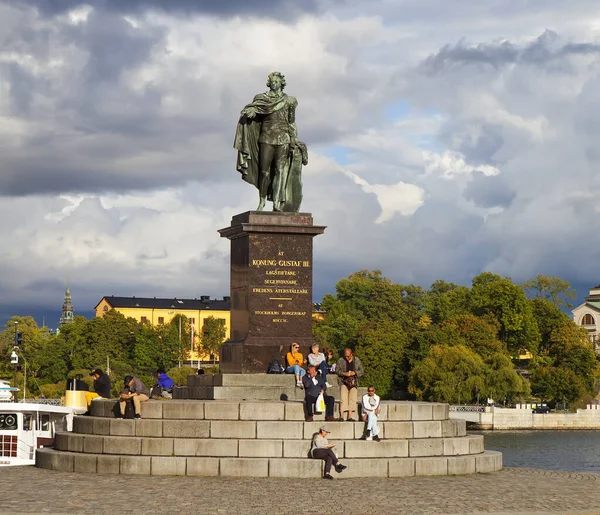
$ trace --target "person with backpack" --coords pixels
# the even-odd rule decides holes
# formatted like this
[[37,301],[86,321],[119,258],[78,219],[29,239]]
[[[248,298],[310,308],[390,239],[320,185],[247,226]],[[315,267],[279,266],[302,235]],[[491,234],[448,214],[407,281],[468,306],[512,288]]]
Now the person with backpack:
[[158,381],[156,385],[154,385],[150,392],[152,397],[157,397],[172,398],[172,393],[174,385],[174,381],[167,374],[162,368],[157,371],[157,377]]
[[290,347],[290,352],[288,352],[286,356],[287,366],[285,373],[290,374],[295,374],[297,387],[302,387],[301,378],[307,373],[302,367],[304,363],[304,359],[303,355],[299,351],[299,347],[300,347],[298,343],[292,343]]
[[127,401],[132,401],[135,411],[135,418],[141,418],[141,402],[145,402],[149,400],[149,393],[143,382],[139,378],[129,375],[124,378],[124,391],[120,396],[120,413],[123,418],[125,415]]

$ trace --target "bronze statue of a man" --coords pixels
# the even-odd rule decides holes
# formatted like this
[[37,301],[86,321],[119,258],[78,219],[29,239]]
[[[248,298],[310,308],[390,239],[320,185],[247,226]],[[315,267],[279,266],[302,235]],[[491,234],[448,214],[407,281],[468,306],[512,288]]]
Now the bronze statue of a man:
[[272,72],[268,77],[267,83],[268,91],[255,96],[252,102],[243,109],[237,127],[234,144],[238,154],[236,169],[242,174],[242,179],[258,188],[259,192],[259,204],[257,210],[264,210],[266,200],[273,200],[273,211],[298,211],[302,197],[300,177],[301,165],[307,163],[306,145],[298,141],[295,119],[295,110],[297,106],[297,100],[283,92],[286,84],[284,76],[278,72]]

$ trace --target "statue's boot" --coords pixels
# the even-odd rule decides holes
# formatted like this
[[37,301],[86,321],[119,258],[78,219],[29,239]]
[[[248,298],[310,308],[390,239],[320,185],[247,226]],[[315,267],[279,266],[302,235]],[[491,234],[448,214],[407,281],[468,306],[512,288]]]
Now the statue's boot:
[[258,204],[257,211],[261,211],[264,209],[266,201],[266,197],[260,197],[259,206]]

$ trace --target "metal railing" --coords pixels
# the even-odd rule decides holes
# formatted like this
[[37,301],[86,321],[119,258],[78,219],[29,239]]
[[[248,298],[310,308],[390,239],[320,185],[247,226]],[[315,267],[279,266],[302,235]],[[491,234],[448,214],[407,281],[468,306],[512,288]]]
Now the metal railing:
[[31,460],[34,459],[35,450],[34,446],[26,443],[14,435],[0,435],[0,457],[19,457],[19,455],[23,456],[27,459]]
[[40,404],[47,405],[60,406],[61,404],[61,400],[60,398],[56,399],[40,399],[26,398],[28,399],[23,399],[19,400],[19,403],[32,404]]
[[450,405],[449,407],[449,411],[460,412],[471,412],[484,413],[485,411],[485,406],[477,405]]

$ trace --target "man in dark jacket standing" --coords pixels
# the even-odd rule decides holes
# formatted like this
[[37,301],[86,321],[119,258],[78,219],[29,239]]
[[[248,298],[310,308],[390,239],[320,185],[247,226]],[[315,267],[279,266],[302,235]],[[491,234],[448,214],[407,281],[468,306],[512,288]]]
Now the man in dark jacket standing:
[[350,348],[344,349],[344,357],[340,358],[337,363],[335,372],[338,376],[340,387],[341,406],[340,411],[342,421],[345,413],[348,415],[346,421],[355,422],[354,414],[357,408],[357,401],[358,379],[363,375],[364,371],[363,366],[359,358],[355,356]]
[[317,376],[317,372],[315,366],[309,366],[307,369],[307,374],[302,377],[302,382],[305,392],[306,420],[308,422],[313,422],[313,408],[318,397],[321,393],[323,394],[326,407],[326,421],[332,421],[336,420],[333,415],[334,413],[334,404],[335,400],[333,396],[330,396],[325,393],[327,388],[322,376]]

